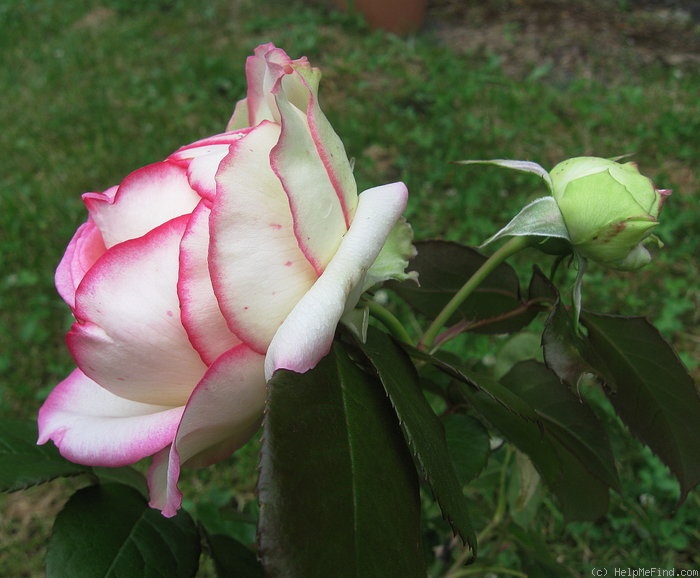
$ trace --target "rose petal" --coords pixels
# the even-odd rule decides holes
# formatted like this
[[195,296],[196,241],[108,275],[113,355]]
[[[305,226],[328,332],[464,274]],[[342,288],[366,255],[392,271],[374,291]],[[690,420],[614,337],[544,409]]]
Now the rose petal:
[[101,257],[87,273],[76,294],[76,321],[67,337],[69,347],[80,368],[90,377],[116,395],[144,403],[171,405],[184,405],[194,386],[206,371],[206,367],[192,347],[181,321],[177,291],[179,244],[189,217],[185,216],[170,221],[141,237],[116,245]]
[[224,458],[246,443],[258,428],[265,402],[266,392],[263,368],[264,357],[242,344],[221,356],[210,368],[191,396],[184,413],[172,447],[156,456],[148,473],[152,507],[161,509],[164,516],[174,516],[181,504],[182,495],[176,486],[182,465],[202,466]]
[[191,212],[200,200],[200,196],[190,187],[185,169],[172,162],[165,161],[146,166],[128,175],[120,185],[114,195],[103,193],[86,193],[83,198],[92,218],[102,234],[106,247],[109,248],[123,241],[139,237],[158,226],[174,218]]
[[275,370],[282,368],[302,373],[312,368],[330,349],[337,324],[344,312],[354,307],[361,293],[365,274],[377,257],[389,234],[405,208],[407,197],[407,189],[403,183],[395,183],[367,190],[361,194],[353,222],[337,252],[320,277],[294,308],[275,335],[268,350],[265,363],[266,378],[270,378]]
[[264,353],[276,330],[295,304],[314,282],[317,276],[297,245],[287,199],[278,180],[267,163],[260,161],[266,159],[279,134],[279,126],[265,122],[241,139],[221,165],[217,178],[219,186],[210,221],[211,233],[209,261],[213,287],[223,313],[232,332],[260,353]]
[[63,456],[71,461],[88,465],[118,467],[134,463],[143,458],[154,454],[170,444],[173,439],[184,408],[139,403],[116,396],[104,389],[77,369],[54,389],[39,411],[39,445],[53,440]]
[[246,99],[237,103],[234,113],[227,126],[227,130],[231,130],[246,127],[253,127],[264,121],[270,121],[279,122],[279,113],[275,104],[272,89],[280,77],[291,72],[294,62],[308,62],[305,58],[293,62],[284,51],[276,47],[270,42],[257,47],[252,56],[247,57],[246,64],[247,95]]
[[86,273],[96,261],[106,250],[100,231],[90,219],[80,226],[70,242],[59,264],[55,274],[55,282],[58,293],[71,308],[75,308],[75,291]]
[[228,154],[230,145],[228,144],[220,144],[196,149],[191,149],[187,152],[197,152],[192,157],[187,169],[187,176],[191,187],[204,197],[212,201],[216,193],[216,189],[215,174],[222,159]]
[[188,223],[180,248],[180,271],[177,288],[180,301],[182,322],[186,330],[191,343],[199,353],[205,363],[209,365],[225,351],[239,344],[241,340],[229,330],[214,293],[208,267],[209,231],[209,218],[211,212],[203,199],[194,211]]
[[357,190],[349,161],[342,143],[318,105],[315,89],[299,74],[283,76],[275,91],[276,102],[281,115],[282,129],[278,145],[272,150],[271,163],[282,184],[288,197],[294,220],[294,228],[300,248],[319,275],[335,253],[351,221],[357,205]]
[[216,192],[216,185],[215,176],[221,161],[228,153],[230,146],[247,133],[247,131],[238,131],[225,133],[206,138],[181,148],[168,157],[168,161],[173,162],[185,168],[190,185],[195,191],[212,202]]
[[240,138],[249,132],[250,129],[229,131],[206,137],[189,144],[181,147],[167,158],[170,161],[182,162],[184,160],[186,164],[189,159],[194,158],[202,153],[200,149],[205,149],[212,146],[223,145],[228,146],[235,143]]

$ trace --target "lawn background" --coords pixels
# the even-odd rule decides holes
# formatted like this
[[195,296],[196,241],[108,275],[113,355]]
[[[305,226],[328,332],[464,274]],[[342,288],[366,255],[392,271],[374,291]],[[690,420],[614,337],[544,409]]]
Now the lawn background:
[[[534,160],[549,168],[566,157],[582,155],[611,156],[630,153],[657,185],[673,189],[657,232],[666,244],[649,268],[631,275],[594,269],[584,285],[584,304],[602,311],[647,315],[673,344],[698,380],[698,256],[700,228],[696,160],[700,155],[700,72],[698,23],[676,6],[653,11],[641,2],[550,2],[488,1],[472,7],[448,0],[431,2],[426,29],[416,36],[400,38],[368,30],[357,17],[338,13],[321,3],[270,1],[261,6],[244,1],[211,0],[203,4],[160,0],[142,4],[129,1],[5,0],[0,6],[0,159],[0,416],[33,416],[50,390],[73,366],[62,339],[71,316],[53,290],[53,272],[75,228],[86,218],[79,194],[108,188],[136,168],[161,159],[180,146],[224,129],[235,102],[245,93],[244,60],[257,44],[273,40],[293,57],[305,55],[324,72],[320,102],[354,160],[359,189],[394,180],[405,180],[411,193],[407,214],[419,238],[441,237],[477,245],[505,223],[525,202],[545,193],[537,178],[489,168],[455,166],[448,161],[466,158],[513,158]],[[696,491],[673,519],[670,515],[678,488],[657,460],[621,436],[623,499],[615,498],[608,521],[563,527],[552,507],[536,521],[555,555],[577,575],[593,565],[617,561],[620,565],[698,568],[700,500]],[[69,481],[0,499],[0,576],[40,576],[51,516],[79,481]],[[202,512],[218,503],[252,504],[254,453],[251,449],[224,467],[189,480],[204,497],[191,507]],[[486,475],[473,496],[488,506],[494,479]],[[221,476],[237,477],[235,490],[217,491]],[[492,341],[474,343],[477,356],[488,357]]]

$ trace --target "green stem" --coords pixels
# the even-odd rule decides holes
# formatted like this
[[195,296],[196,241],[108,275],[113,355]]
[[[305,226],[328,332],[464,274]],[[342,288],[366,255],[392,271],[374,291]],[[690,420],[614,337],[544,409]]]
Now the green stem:
[[419,347],[427,351],[431,350],[439,333],[458,308],[487,277],[504,261],[509,257],[530,245],[531,241],[529,237],[517,236],[511,238],[487,259],[477,271],[473,274],[436,317],[426,331],[421,340]]
[[496,508],[492,519],[486,527],[481,531],[477,537],[477,543],[482,543],[489,537],[493,530],[499,526],[505,516],[507,507],[507,490],[506,483],[511,459],[514,453],[514,449],[510,446],[507,446],[500,474],[499,487]]
[[375,301],[367,299],[364,303],[368,308],[371,315],[382,323],[389,331],[392,335],[402,342],[413,345],[413,341],[403,325],[401,323],[391,312]]

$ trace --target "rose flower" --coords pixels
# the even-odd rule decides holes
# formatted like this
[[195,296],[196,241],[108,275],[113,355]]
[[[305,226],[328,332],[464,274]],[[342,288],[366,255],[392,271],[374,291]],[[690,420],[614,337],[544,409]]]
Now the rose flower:
[[152,505],[172,517],[183,499],[177,487],[181,466],[205,466],[225,458],[247,441],[259,427],[265,401],[267,379],[279,368],[302,372],[309,370],[329,351],[338,322],[353,311],[364,289],[389,278],[401,279],[412,252],[410,227],[401,218],[408,195],[402,182],[369,189],[359,196],[344,147],[318,105],[319,72],[304,58],[292,61],[285,52],[269,44],[258,47],[246,63],[248,95],[237,105],[226,132],[183,147],[163,161],[138,169],[108,191],[83,195],[89,218],[76,232],[56,272],[56,287],[76,318],[66,340],[78,367],[55,388],[39,411],[39,444],[53,440],[64,457],[81,464],[119,467],[153,455],[148,477]]

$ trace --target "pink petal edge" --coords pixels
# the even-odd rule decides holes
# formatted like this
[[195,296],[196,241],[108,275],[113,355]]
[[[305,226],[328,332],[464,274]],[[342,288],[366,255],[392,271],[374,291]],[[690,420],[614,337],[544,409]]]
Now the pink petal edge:
[[104,193],[85,193],[83,198],[91,217],[102,234],[107,249],[126,240],[137,238],[172,219],[190,213],[199,202],[200,196],[190,187],[185,168],[167,160],[148,165],[133,172],[124,179],[115,192],[112,188]]
[[191,345],[180,318],[180,307],[176,289],[179,270],[179,245],[189,218],[187,214],[163,224],[142,237],[123,242],[107,251],[87,273],[76,294],[76,320],[66,338],[70,350],[78,365],[88,376],[116,395],[144,403],[183,406],[207,368]]
[[191,344],[197,351],[204,362],[209,366],[224,352],[240,343],[241,339],[230,331],[220,309],[213,288],[209,270],[208,257],[210,234],[209,222],[211,211],[206,200],[203,199],[190,217],[180,245],[180,263],[177,287],[182,322]]
[[171,407],[139,403],[113,395],[76,369],[54,389],[40,409],[38,417],[39,435],[37,443],[41,445],[52,440],[64,457],[74,462],[87,465],[117,467],[134,463],[159,451],[172,442],[185,406]]
[[55,283],[58,293],[71,308],[75,309],[75,294],[78,287],[87,272],[106,250],[100,231],[94,224],[93,220],[89,219],[79,227],[71,240],[55,272]]

